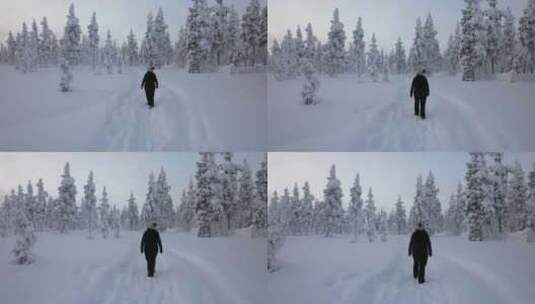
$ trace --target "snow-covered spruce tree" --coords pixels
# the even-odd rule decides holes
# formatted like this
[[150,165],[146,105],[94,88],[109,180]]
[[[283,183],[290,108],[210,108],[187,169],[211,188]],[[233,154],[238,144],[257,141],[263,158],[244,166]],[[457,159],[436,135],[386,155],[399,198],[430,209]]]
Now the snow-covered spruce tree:
[[312,26],[309,22],[305,30],[306,34],[306,38],[304,42],[304,48],[303,59],[312,63],[314,62],[316,54],[316,47],[318,40],[314,34],[312,27]]
[[360,176],[361,175],[357,174],[355,179],[353,185],[350,190],[350,202],[348,211],[349,219],[351,223],[352,242],[356,242],[361,231],[362,227],[363,214],[363,210],[362,189],[360,183]]
[[10,233],[11,224],[10,207],[10,203],[8,195],[4,195],[3,203],[0,207],[0,237],[4,238],[8,236]]
[[395,48],[393,60],[394,64],[394,72],[399,75],[402,74],[406,73],[407,69],[406,52],[400,37],[399,36],[397,43],[395,44]]
[[296,32],[295,41],[295,47],[299,69],[297,73],[300,75],[303,71],[304,70],[305,58],[305,43],[302,32],[301,27],[298,25]]
[[29,49],[30,57],[30,70],[33,71],[37,70],[37,69],[39,65],[39,47],[40,43],[38,30],[36,20],[35,22],[35,18],[32,22],[32,29],[29,35],[28,45]]
[[516,162],[511,170],[511,175],[507,189],[506,204],[508,228],[512,232],[521,231],[525,229],[526,225],[526,211],[527,189],[525,182],[525,175],[520,163]]
[[505,215],[506,205],[507,179],[509,168],[503,164],[503,153],[490,153],[491,158],[493,159],[493,163],[489,169],[489,181],[488,181],[491,195],[490,199],[493,212],[494,221],[496,222],[496,226],[497,233],[501,233],[505,231],[505,226],[506,220]]
[[17,46],[16,41],[11,31],[10,33],[9,31],[7,41],[6,39],[7,49],[8,63],[12,65],[15,65],[16,63],[16,52]]
[[195,177],[197,183],[196,210],[196,218],[198,222],[198,237],[212,237],[215,233],[212,229],[212,222],[216,213],[212,201],[215,196],[213,189],[212,184],[217,176],[217,174],[214,162],[214,157],[213,153],[207,153],[201,153],[201,160],[197,162],[197,171]]
[[441,231],[443,224],[443,218],[441,204],[437,196],[439,191],[435,184],[433,172],[429,172],[423,187],[423,205],[426,210],[429,217],[428,225],[427,226],[428,232],[432,235]]
[[42,179],[39,179],[36,185],[37,191],[35,198],[36,204],[36,210],[34,226],[37,231],[43,231],[45,227],[46,219],[46,208],[48,193],[44,189],[44,185]]
[[23,201],[25,213],[29,221],[34,225],[36,222],[38,207],[36,199],[34,195],[33,186],[31,182],[32,181],[28,181],[26,193],[25,193]]
[[182,26],[179,31],[178,38],[175,44],[175,62],[179,68],[184,68],[186,67],[187,59],[187,45],[188,47],[186,29]]
[[417,227],[418,223],[422,223],[426,229],[430,222],[430,216],[428,213],[428,209],[424,200],[424,188],[421,174],[417,178],[416,189],[416,193],[409,217],[409,225],[413,228]]
[[497,8],[497,0],[487,0],[488,6],[484,13],[485,17],[485,35],[486,33],[485,42],[485,52],[487,64],[490,65],[490,73],[494,74],[498,71],[499,57],[499,44],[501,39],[502,31],[502,22],[503,12]]
[[282,71],[283,79],[291,79],[295,78],[298,74],[299,67],[295,41],[292,33],[289,29],[286,34],[281,43],[281,56],[282,66],[283,72]]
[[154,36],[154,21],[153,16],[151,12],[147,16],[147,21],[146,30],[141,46],[140,53],[141,59],[145,65],[150,66],[154,65],[157,60],[157,48]]
[[138,44],[135,36],[132,29],[131,28],[129,34],[127,37],[127,47],[126,64],[129,66],[134,66],[138,64],[138,52],[139,54]]
[[23,23],[22,28],[22,33],[18,34],[17,51],[17,60],[22,72],[27,73],[31,71],[32,59],[32,54],[30,40],[30,35],[28,31],[26,23]]
[[67,60],[67,63],[71,66],[75,66],[78,64],[80,57],[80,51],[81,29],[79,24],[79,20],[75,14],[74,4],[71,4],[69,8],[69,13],[67,16],[67,21],[64,30],[64,35],[61,41],[63,57]]
[[86,217],[85,222],[87,226],[88,233],[87,238],[92,239],[93,237],[93,232],[97,229],[98,225],[98,220],[97,207],[96,205],[97,199],[95,194],[96,190],[93,178],[93,174],[92,170],[89,174],[87,182],[84,186],[84,205],[81,207],[85,207],[83,211]]
[[371,242],[375,241],[376,237],[376,209],[372,191],[372,189],[370,186],[368,194],[367,199],[365,202],[365,208],[364,212],[365,222],[365,226],[367,237],[369,242]]
[[277,81],[281,81],[285,79],[285,63],[282,57],[282,50],[279,44],[278,40],[275,39],[272,44],[271,50],[270,65],[270,69],[273,74],[273,76]]
[[239,218],[238,193],[238,174],[239,166],[232,161],[233,154],[229,152],[223,155],[224,162],[220,166],[221,175],[222,197],[223,197],[222,204],[226,218],[227,228],[229,231],[238,227]]
[[120,212],[118,208],[114,205],[112,209],[111,210],[110,216],[111,220],[110,219],[111,225],[111,230],[112,228],[114,238],[120,238],[121,221]]
[[77,213],[76,198],[77,191],[76,189],[75,180],[70,174],[70,164],[67,162],[64,167],[60,186],[58,188],[58,196],[55,207],[54,212],[55,214],[54,219],[57,223],[58,230],[62,233],[66,233],[70,230],[74,228],[75,224],[74,222],[76,213]]
[[260,5],[258,0],[250,0],[245,12],[242,16],[241,29],[241,38],[244,43],[246,58],[246,63],[251,66],[255,66],[257,61],[261,37],[263,35],[261,26],[262,18],[262,13]]
[[352,52],[351,56],[353,61],[355,71],[360,79],[366,72],[366,57],[364,35],[364,31],[362,25],[362,18],[359,16],[356,28],[353,32]]
[[535,242],[535,165],[533,165],[533,169],[528,173],[527,192],[526,211],[526,223],[525,236],[527,242]]
[[400,195],[395,205],[394,219],[394,231],[399,235],[407,233],[407,222],[406,213],[403,201],[402,200]]
[[[23,195],[19,195],[13,209],[14,212],[13,217],[14,232],[16,237],[16,244],[13,253],[15,257],[15,264],[30,264],[34,262],[34,258],[32,253],[32,249],[37,240],[32,223],[27,217],[23,199],[22,200]],[[19,184],[19,194],[22,188]]]
[[160,219],[158,223],[161,231],[166,231],[164,230],[170,229],[174,226],[175,212],[172,198],[169,192],[170,192],[171,188],[168,183],[165,171],[163,168],[161,168],[156,185],[156,204],[159,210],[158,213]]
[[106,187],[104,187],[102,193],[100,201],[101,202],[98,209],[99,209],[100,227],[103,238],[106,239],[108,238],[110,234],[111,225],[110,204],[109,206],[108,195],[106,189]]
[[310,190],[310,186],[308,181],[305,181],[303,188],[302,186],[303,193],[303,197],[300,203],[300,212],[299,210],[300,217],[299,222],[300,230],[303,235],[308,235],[312,233],[313,227],[312,228],[313,222],[313,204],[315,199]]
[[88,28],[88,35],[89,45],[90,57],[91,65],[94,71],[96,70],[99,63],[99,39],[98,28],[99,30],[98,24],[96,20],[96,14],[97,13],[93,12],[90,23],[87,28]]
[[516,36],[517,36],[515,25],[515,19],[509,7],[504,14],[503,29],[503,33],[501,36],[500,46],[498,51],[500,60],[500,72],[509,72],[513,71],[517,46]]
[[378,233],[382,242],[386,242],[387,240],[388,227],[387,222],[388,215],[387,214],[382,208],[379,213],[377,223],[378,229]]
[[130,231],[134,231],[138,229],[139,229],[140,226],[138,206],[137,207],[133,193],[131,193],[129,198],[127,202],[128,202],[127,211],[128,216],[127,217],[127,226]]
[[41,33],[39,41],[39,62],[42,67],[46,67],[52,63],[52,50],[54,47],[52,44],[52,37],[53,33],[48,26],[48,21],[45,16],[41,21]]
[[460,28],[459,24],[457,24],[454,35],[450,35],[448,42],[447,48],[444,54],[444,65],[447,72],[451,75],[456,75],[459,70],[460,61],[459,63],[460,56],[459,58],[461,37]]
[[468,239],[471,241],[483,241],[483,208],[482,204],[484,199],[483,179],[481,175],[481,171],[484,164],[484,153],[470,153],[471,160],[467,164],[467,171],[465,176],[466,186],[466,216],[468,228]]
[[202,72],[208,58],[208,49],[207,51],[208,43],[207,39],[208,19],[208,8],[205,0],[193,0],[193,4],[189,9],[189,13],[186,24],[187,26],[187,49],[188,73],[200,73]]
[[449,231],[454,235],[460,235],[465,229],[465,211],[466,207],[465,202],[465,195],[462,188],[462,184],[459,182],[456,193],[451,195],[453,196],[450,199],[450,205],[448,211],[447,211]]
[[426,56],[426,52],[425,47],[426,47],[424,35],[424,31],[421,20],[419,17],[416,22],[415,35],[413,40],[413,44],[410,50],[409,57],[409,66],[412,72],[417,72],[421,70],[426,68],[428,64]]
[[343,194],[340,181],[336,178],[336,169],[335,165],[332,165],[329,176],[327,179],[328,181],[325,189],[324,190],[325,213],[326,221],[326,226],[325,237],[331,237],[335,233],[340,220],[343,214],[342,201]]
[[482,77],[485,46],[483,42],[484,35],[483,16],[480,5],[480,0],[465,0],[466,6],[462,11],[461,27],[462,31],[460,53],[461,62],[463,77],[462,75],[463,81],[474,81],[479,79]]
[[431,14],[428,14],[423,29],[423,35],[424,53],[424,58],[426,65],[426,73],[429,75],[440,71],[442,65],[441,61],[442,61],[439,43],[436,38],[437,32],[434,27],[434,23]]
[[181,199],[181,203],[177,209],[177,219],[178,225],[183,231],[188,232],[192,230],[195,226],[195,189],[192,181],[191,180],[187,190],[188,191],[184,191]]
[[336,75],[344,72],[346,59],[345,47],[346,35],[344,29],[344,24],[340,21],[338,8],[336,8],[333,14],[333,18],[331,21],[331,25],[330,30],[328,34],[328,41],[326,47],[327,52],[325,59],[327,74],[331,76],[336,76]]
[[[267,201],[267,160],[262,160],[260,168],[256,173],[255,186],[255,199],[252,217],[252,221],[253,227],[252,232],[252,237],[267,237],[268,218]],[[303,223],[306,227],[308,227],[308,223]],[[310,210],[312,207],[310,203]]]
[[298,184],[294,184],[292,195],[290,198],[290,208],[288,214],[288,233],[292,235],[300,235],[300,228],[299,224],[301,215],[300,212],[301,207],[300,206],[301,202]]
[[152,171],[149,175],[148,188],[145,202],[143,206],[142,211],[141,218],[145,226],[149,226],[151,223],[156,222],[159,218],[159,210],[157,205],[156,196],[156,184],[153,172]]
[[252,173],[249,166],[247,161],[245,159],[240,169],[240,175],[238,179],[239,188],[238,195],[238,206],[239,220],[236,228],[243,228],[251,226],[251,215],[252,207],[254,199],[254,185],[252,177]]
[[535,0],[528,0],[527,6],[524,10],[522,15],[519,19],[518,35],[520,48],[519,53],[523,58],[525,62],[524,68],[520,68],[522,73],[535,73],[535,31],[534,27],[535,21]]
[[305,105],[315,105],[319,103],[319,99],[317,93],[319,89],[320,83],[319,79],[316,75],[313,63],[311,60],[306,59],[303,63],[302,69],[305,77],[305,82],[301,94],[302,100]]
[[105,67],[108,74],[113,74],[113,55],[114,51],[113,42],[112,42],[110,30],[108,30],[103,50],[104,64]]
[[171,44],[168,30],[168,26],[165,21],[163,11],[161,8],[159,8],[155,19],[153,25],[153,40],[155,44],[155,58],[154,64],[156,68],[160,68],[168,62],[171,54]]
[[378,79],[378,75],[380,71],[380,54],[377,45],[376,36],[375,38],[375,33],[373,33],[371,42],[368,54],[368,62],[367,64],[368,68],[368,72],[371,78],[376,83]]

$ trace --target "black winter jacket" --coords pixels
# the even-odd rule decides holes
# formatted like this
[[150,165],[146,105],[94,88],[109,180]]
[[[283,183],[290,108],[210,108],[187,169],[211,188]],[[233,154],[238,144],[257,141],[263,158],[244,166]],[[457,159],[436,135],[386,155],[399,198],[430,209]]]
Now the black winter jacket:
[[422,74],[418,74],[418,75],[414,77],[411,87],[410,96],[412,97],[413,95],[418,98],[424,98],[429,96],[430,94],[430,90],[427,78],[423,75]]
[[145,75],[142,82],[141,87],[146,89],[150,89],[154,90],[155,89],[159,86],[157,78],[154,72],[150,71],[148,71]]
[[141,242],[141,250],[142,254],[144,252],[157,253],[159,248],[160,253],[162,253],[163,249],[159,233],[156,229],[148,228],[144,233]]
[[412,234],[408,250],[408,253],[416,258],[421,258],[425,257],[432,256],[432,248],[430,238],[427,232],[423,229],[418,229]]

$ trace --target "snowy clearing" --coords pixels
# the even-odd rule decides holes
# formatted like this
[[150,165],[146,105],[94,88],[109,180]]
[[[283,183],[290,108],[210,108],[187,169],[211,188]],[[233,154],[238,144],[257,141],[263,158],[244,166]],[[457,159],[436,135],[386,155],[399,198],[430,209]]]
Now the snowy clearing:
[[0,239],[0,275],[6,279],[0,286],[0,294],[5,303],[25,303],[29,304],[64,303],[180,303],[233,304],[266,303],[265,287],[267,278],[265,270],[266,252],[265,239],[253,239],[240,235],[230,238],[200,239],[191,234],[170,232],[162,234],[164,253],[157,258],[156,277],[152,279],[146,278],[146,264],[144,256],[140,254],[139,247],[141,232],[125,233],[121,239],[102,239],[86,240],[83,233],[78,232],[68,235],[62,235],[51,233],[40,234],[35,249],[36,263],[26,266],[16,265],[11,262],[13,258],[10,252],[13,247],[14,238]]
[[318,96],[321,104],[314,106],[305,106],[300,103],[300,94],[303,84],[303,78],[279,82],[269,78],[268,83],[269,142],[271,149],[278,151],[310,150],[317,151],[473,151],[530,151],[535,149],[535,138],[532,133],[535,128],[533,116],[535,112],[535,86],[529,82],[508,83],[497,81],[465,82],[453,77],[439,76],[429,78],[431,95],[427,103],[427,120],[423,121],[414,115],[414,102],[409,96],[411,78],[392,76],[389,83],[359,83],[355,75],[343,75],[336,78],[322,77]]
[[412,258],[406,256],[409,236],[391,237],[387,243],[368,243],[362,239],[357,243],[350,243],[348,238],[296,237],[289,237],[278,255],[282,268],[268,277],[268,291],[271,303],[319,304],[332,303],[397,303],[425,303],[429,304],[444,303],[531,303],[535,295],[532,283],[535,279],[535,265],[532,261],[535,254],[535,245],[518,241],[501,241],[469,242],[463,238],[457,237],[441,236],[432,238],[434,255],[430,258],[426,272],[426,283],[420,286],[412,277]]
[[188,151],[196,150],[239,151],[263,151],[266,144],[266,77],[263,73],[230,75],[226,70],[211,74],[192,75],[175,68],[167,68],[156,71],[160,84],[155,97],[156,106],[151,112],[146,105],[145,94],[140,88],[144,71],[140,68],[126,68],[123,75],[103,73],[97,77],[89,68],[78,68],[74,72],[73,92],[63,93],[59,90],[60,69],[56,68],[41,69],[33,73],[23,74],[8,66],[0,66],[0,88],[3,92],[0,116],[0,148],[4,151]]

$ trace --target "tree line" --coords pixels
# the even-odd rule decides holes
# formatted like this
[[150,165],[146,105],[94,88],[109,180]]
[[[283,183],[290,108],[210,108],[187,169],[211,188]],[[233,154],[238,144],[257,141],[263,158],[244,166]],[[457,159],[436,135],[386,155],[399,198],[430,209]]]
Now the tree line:
[[281,41],[274,39],[270,51],[270,68],[276,80],[292,79],[308,73],[324,74],[331,76],[347,73],[357,74],[359,78],[366,77],[375,82],[380,80],[387,81],[390,73],[398,74],[413,73],[425,69],[428,74],[446,72],[453,75],[461,73],[464,81],[472,81],[490,77],[496,74],[514,71],[520,73],[533,73],[535,66],[535,30],[532,26],[535,22],[535,0],[530,0],[517,24],[510,9],[498,8],[498,0],[465,0],[465,7],[462,11],[462,17],[458,23],[455,32],[449,38],[446,50],[442,54],[437,37],[437,33],[430,13],[423,23],[421,18],[417,19],[412,43],[407,51],[400,37],[390,50],[378,49],[376,33],[372,33],[368,46],[365,37],[365,32],[362,25],[362,18],[358,18],[354,30],[348,35],[339,17],[339,10],[335,9],[327,39],[322,41],[315,35],[311,23],[307,24],[304,35],[300,25],[294,33],[289,29]]
[[215,153],[201,153],[194,179],[190,181],[189,187],[183,192],[180,204],[177,207],[173,200],[165,169],[161,169],[156,178],[153,172],[149,176],[145,200],[140,211],[133,193],[122,208],[109,202],[107,187],[103,186],[98,198],[93,172],[89,172],[87,179],[80,194],[75,181],[70,172],[70,163],[65,164],[56,196],[46,191],[42,179],[37,180],[35,192],[32,182],[28,182],[26,189],[21,185],[6,195],[0,209],[0,237],[14,236],[17,238],[15,254],[18,263],[24,264],[33,262],[31,250],[37,239],[36,232],[51,231],[66,233],[75,230],[86,231],[88,239],[93,239],[98,232],[104,239],[112,237],[119,238],[122,229],[134,231],[156,222],[161,231],[172,229],[183,231],[190,231],[196,228],[198,237],[213,237],[229,235],[236,229],[250,228],[252,237],[266,236],[267,222],[267,162],[263,161],[259,170],[253,175],[247,161],[240,164],[234,163],[232,153],[223,153],[221,163]]
[[0,62],[11,64],[24,73],[35,71],[40,67],[60,65],[63,73],[60,86],[62,91],[69,91],[73,77],[72,69],[79,65],[91,66],[98,75],[103,69],[108,73],[122,73],[124,65],[133,66],[144,65],[159,68],[166,65],[174,65],[185,69],[190,73],[215,72],[219,66],[231,65],[239,69],[266,64],[267,50],[267,7],[261,7],[258,0],[250,0],[245,12],[240,16],[233,6],[226,6],[222,0],[217,0],[215,5],[209,6],[206,0],[193,0],[185,25],[178,29],[178,35],[174,46],[170,37],[170,33],[162,8],[158,9],[156,16],[149,12],[145,31],[140,44],[132,30],[123,42],[119,43],[108,29],[103,39],[99,30],[96,13],[93,13],[85,34],[75,13],[74,3],[70,5],[63,35],[60,39],[49,27],[47,18],[43,17],[39,28],[34,18],[29,30],[27,24],[23,22],[21,31],[15,34],[9,32],[6,43],[0,43]]
[[415,196],[408,215],[403,201],[400,196],[390,211],[377,208],[371,186],[364,199],[359,174],[357,174],[349,191],[349,198],[344,208],[344,195],[340,181],[337,177],[335,164],[331,168],[323,194],[322,200],[311,195],[309,183],[305,182],[300,192],[298,185],[294,185],[292,193],[286,187],[280,196],[276,190],[271,194],[269,207],[268,270],[275,271],[279,266],[275,254],[283,245],[286,236],[322,235],[326,237],[331,237],[338,234],[351,235],[351,241],[355,242],[361,236],[371,243],[377,240],[386,241],[388,234],[400,235],[408,233],[421,222],[431,235],[444,232],[456,235],[465,234],[469,241],[481,241],[501,238],[508,232],[523,232],[527,241],[535,241],[535,165],[527,177],[520,163],[516,162],[512,165],[504,164],[503,153],[470,153],[470,159],[467,163],[464,184],[460,182],[456,192],[452,194],[447,209],[443,210],[438,194],[440,190],[435,181],[434,175],[431,171],[424,180],[422,176],[417,176]]

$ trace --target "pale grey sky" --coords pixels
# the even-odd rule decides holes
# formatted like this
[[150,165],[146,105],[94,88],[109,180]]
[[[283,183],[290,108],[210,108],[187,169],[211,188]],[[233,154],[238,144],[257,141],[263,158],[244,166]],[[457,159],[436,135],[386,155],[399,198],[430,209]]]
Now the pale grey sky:
[[[435,181],[440,189],[439,195],[443,208],[447,208],[450,194],[455,191],[458,183],[463,181],[466,163],[469,158],[469,153],[269,153],[268,158],[269,167],[268,176],[268,184],[270,196],[275,189],[280,193],[287,187],[292,191],[294,183],[298,182],[300,189],[305,181],[309,181],[313,195],[323,200],[323,193],[331,165],[335,163],[338,179],[342,182],[344,207],[349,203],[349,190],[357,173],[360,173],[361,183],[363,190],[363,198],[365,199],[370,185],[373,189],[376,205],[389,211],[397,200],[398,195],[401,195],[406,207],[412,206],[415,190],[416,179],[419,173],[426,177],[430,169],[435,177]],[[535,162],[535,153],[505,153],[505,162],[512,164],[517,160],[522,164],[526,173],[532,169]]]
[[[454,31],[456,22],[461,18],[461,10],[464,5],[464,0],[337,0],[269,0],[269,29],[270,41],[275,38],[280,39],[289,28],[295,31],[297,25],[306,26],[310,21],[317,36],[322,40],[326,39],[334,9],[339,8],[341,21],[344,23],[347,37],[351,37],[359,16],[363,17],[363,25],[365,33],[365,38],[368,44],[374,31],[377,37],[379,46],[387,50],[391,50],[400,35],[406,47],[412,41],[417,17],[425,18],[428,13],[432,14],[438,34],[438,38],[443,49],[447,41],[449,35]],[[510,6],[517,17],[526,6],[528,0],[497,0],[500,7]]]
[[[102,191],[102,186],[106,186],[110,199],[110,203],[120,206],[126,203],[132,190],[140,207],[144,203],[148,180],[148,175],[152,171],[158,174],[162,165],[166,171],[174,203],[178,205],[182,190],[188,186],[189,181],[194,175],[196,167],[196,162],[199,158],[198,153],[0,153],[0,204],[3,199],[3,195],[20,184],[26,188],[29,179],[35,184],[39,178],[43,178],[46,190],[53,196],[57,196],[57,191],[65,163],[70,161],[71,175],[75,178],[79,201],[83,192],[83,186],[86,182],[90,170],[93,170],[97,191],[99,198]],[[253,170],[257,170],[261,161],[265,159],[265,153],[234,153],[235,161],[240,163],[246,158]]]
[[[171,38],[175,40],[179,29],[185,22],[191,2],[190,0],[11,0],[1,0],[0,5],[0,41],[4,42],[10,30],[14,32],[20,31],[23,21],[30,25],[34,17],[39,24],[43,16],[47,17],[50,27],[60,39],[62,35],[70,3],[74,3],[76,14],[80,21],[83,32],[87,32],[87,27],[93,10],[97,15],[97,20],[102,41],[106,31],[110,29],[113,37],[122,41],[132,27],[139,40],[146,29],[146,16],[151,10],[155,15],[158,8],[162,7],[164,16],[169,26]],[[250,0],[223,0],[226,5],[234,5],[239,12],[243,12]],[[206,0],[210,4],[214,4],[215,0]],[[267,0],[260,0],[264,6]]]

